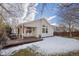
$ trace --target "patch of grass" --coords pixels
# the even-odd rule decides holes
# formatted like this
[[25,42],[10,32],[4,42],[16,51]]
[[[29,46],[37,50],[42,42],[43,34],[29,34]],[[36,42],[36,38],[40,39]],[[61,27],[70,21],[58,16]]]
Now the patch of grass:
[[79,50],[77,51],[73,51],[66,53],[60,55],[62,56],[79,56]]
[[32,56],[36,54],[31,51],[27,49],[23,49],[19,51],[14,54],[13,56]]
[[75,51],[71,51],[66,53],[66,52],[58,54],[59,53],[53,54],[54,53],[50,54],[46,54],[44,51],[40,52],[37,51],[38,49],[39,48],[33,45],[32,47],[27,47],[26,49],[22,49],[16,52],[17,51],[13,52],[12,56],[79,56],[79,50]]
[[79,50],[75,51],[73,51],[61,53],[57,54],[58,53],[54,54],[48,54],[48,56],[79,56]]
[[75,39],[79,40],[79,37],[72,37]]
[[26,49],[23,49],[19,51],[14,54],[13,56],[79,56],[79,50],[77,51],[72,51],[67,53],[55,54],[46,54],[44,55],[42,54],[43,52],[42,53],[36,52]]
[[36,51],[37,49],[37,47],[33,46],[35,47],[27,47],[26,49],[22,49],[14,53],[13,51],[14,55],[13,53],[12,56],[41,56],[42,54]]

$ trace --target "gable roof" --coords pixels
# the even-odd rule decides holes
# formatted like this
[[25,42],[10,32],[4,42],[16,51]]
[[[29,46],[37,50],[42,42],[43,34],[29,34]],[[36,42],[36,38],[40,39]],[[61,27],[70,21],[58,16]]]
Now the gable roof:
[[44,21],[49,25],[53,27],[45,18],[41,18],[41,19],[31,21],[22,23],[17,26],[17,27],[23,25],[21,24],[25,25],[33,23],[37,23],[41,21]]

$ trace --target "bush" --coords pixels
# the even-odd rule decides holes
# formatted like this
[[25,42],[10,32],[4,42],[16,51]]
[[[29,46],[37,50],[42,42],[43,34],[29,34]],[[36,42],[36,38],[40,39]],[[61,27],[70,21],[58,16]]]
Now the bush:
[[13,52],[12,55],[15,56],[40,56],[44,55],[39,52],[37,52],[38,49],[39,48],[33,45],[32,47],[27,47],[26,49],[22,49],[16,52]]
[[0,45],[4,46],[5,44],[6,46],[6,41],[9,39],[8,36],[11,31],[11,29],[9,25],[5,23],[3,18],[0,17]]

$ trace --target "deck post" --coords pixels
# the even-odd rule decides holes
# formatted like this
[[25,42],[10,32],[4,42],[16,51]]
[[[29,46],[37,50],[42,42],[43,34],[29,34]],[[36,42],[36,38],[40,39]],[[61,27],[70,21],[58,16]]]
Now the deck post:
[[24,27],[22,23],[22,40],[24,38],[23,35],[24,30],[23,27]]
[[19,38],[18,36],[19,40],[21,38],[21,34],[20,27],[18,28],[19,30],[18,29],[18,34]]

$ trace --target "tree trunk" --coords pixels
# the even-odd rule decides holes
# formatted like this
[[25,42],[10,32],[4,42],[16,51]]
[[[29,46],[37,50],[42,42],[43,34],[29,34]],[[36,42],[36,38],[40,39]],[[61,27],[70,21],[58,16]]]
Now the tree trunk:
[[69,37],[72,37],[72,33],[71,28],[72,30],[71,25],[72,24],[69,24]]

